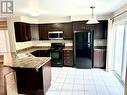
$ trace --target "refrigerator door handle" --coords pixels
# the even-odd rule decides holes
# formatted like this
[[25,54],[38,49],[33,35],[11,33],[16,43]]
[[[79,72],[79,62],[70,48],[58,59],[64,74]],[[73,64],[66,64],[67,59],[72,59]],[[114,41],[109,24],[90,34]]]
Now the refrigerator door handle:
[[91,42],[91,36],[89,31],[88,33],[88,44],[92,43]]

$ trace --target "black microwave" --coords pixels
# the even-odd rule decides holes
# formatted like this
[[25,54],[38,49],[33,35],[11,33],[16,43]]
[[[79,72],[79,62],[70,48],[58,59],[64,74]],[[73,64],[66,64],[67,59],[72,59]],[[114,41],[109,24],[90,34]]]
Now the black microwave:
[[51,39],[63,39],[63,31],[50,31],[52,32],[48,32],[48,38]]

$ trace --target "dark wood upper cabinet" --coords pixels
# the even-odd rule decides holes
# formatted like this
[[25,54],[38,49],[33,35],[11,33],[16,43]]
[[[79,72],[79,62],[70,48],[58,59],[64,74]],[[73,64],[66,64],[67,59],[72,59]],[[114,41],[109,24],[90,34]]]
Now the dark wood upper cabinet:
[[30,28],[30,24],[21,22],[15,22],[14,25],[15,30],[16,42],[20,42],[27,41],[31,40],[31,35]]
[[51,24],[48,24],[48,31],[52,32],[53,31],[63,31],[64,25],[63,23],[55,23]]
[[96,24],[94,36],[94,39],[107,39],[107,35],[108,21],[106,20],[104,21],[98,21],[101,23]]
[[86,24],[87,21],[76,21],[72,22],[73,24],[73,31],[78,31],[91,30],[95,30],[96,25],[94,24]]
[[65,26],[61,23],[55,23],[51,24],[40,24],[38,25],[39,29],[39,40],[48,40],[48,32],[57,31],[63,31],[63,26]]
[[87,21],[77,21],[73,22],[73,31],[79,31],[90,30],[94,30],[94,39],[107,39],[107,33],[108,21],[106,20],[101,20],[101,22],[100,20],[98,24],[86,24]]
[[54,23],[50,24],[40,24],[38,25],[39,31],[39,39],[42,40],[48,40],[48,32],[57,31],[63,31],[64,37],[63,37],[65,40],[70,39],[74,38],[73,37],[73,32],[72,23]]
[[40,24],[38,25],[39,31],[39,40],[48,40],[48,25],[46,24]]
[[73,29],[71,21],[70,23],[64,23],[64,39],[66,40],[73,39]]

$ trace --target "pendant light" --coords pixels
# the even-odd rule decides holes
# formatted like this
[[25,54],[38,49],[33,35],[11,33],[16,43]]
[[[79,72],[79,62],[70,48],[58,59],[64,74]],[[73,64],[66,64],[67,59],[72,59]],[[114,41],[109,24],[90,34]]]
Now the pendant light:
[[94,14],[93,9],[96,7],[92,6],[90,7],[92,10],[92,18],[88,20],[90,21],[87,22],[87,24],[95,24],[99,23],[95,17]]

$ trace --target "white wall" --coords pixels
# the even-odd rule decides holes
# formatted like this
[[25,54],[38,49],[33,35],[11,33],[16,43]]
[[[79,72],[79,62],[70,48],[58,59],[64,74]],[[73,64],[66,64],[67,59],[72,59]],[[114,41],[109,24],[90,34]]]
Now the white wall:
[[[78,15],[76,16],[71,16],[71,21],[76,21],[87,20],[91,19],[91,15]],[[109,14],[107,15],[100,15],[96,16],[97,20],[108,20],[111,16],[113,14]]]
[[107,53],[106,66],[106,71],[111,71],[112,69],[112,59],[113,61],[112,57],[113,51],[112,44],[113,46],[112,39],[112,33],[113,35],[112,26],[112,22],[109,18],[108,23],[108,30],[107,43]]
[[40,24],[47,23],[60,23],[67,22],[71,22],[70,16],[67,16],[63,17],[43,17],[39,18],[39,19],[38,23],[42,23]]
[[12,15],[12,18],[11,16],[7,18],[8,30],[9,39],[10,47],[10,51],[12,52],[16,52],[16,48],[15,43],[16,42],[15,35],[14,23],[15,19]]
[[114,18],[115,17],[114,20],[114,23],[119,23],[127,21],[127,12],[117,17],[116,17],[114,16],[118,16],[117,15],[122,13],[123,12],[127,11],[127,4],[126,4],[119,9],[113,13]]
[[[65,16],[61,17],[63,16],[59,17],[49,16],[37,17],[23,16],[16,16],[15,18],[15,22],[23,22],[35,24],[39,24],[40,22],[40,24],[51,23],[59,23],[70,22],[74,21],[89,20],[91,17],[91,15],[77,15],[75,16]],[[98,15],[95,17],[99,20],[109,20],[107,19],[111,18],[112,14],[109,14],[105,15]]]

